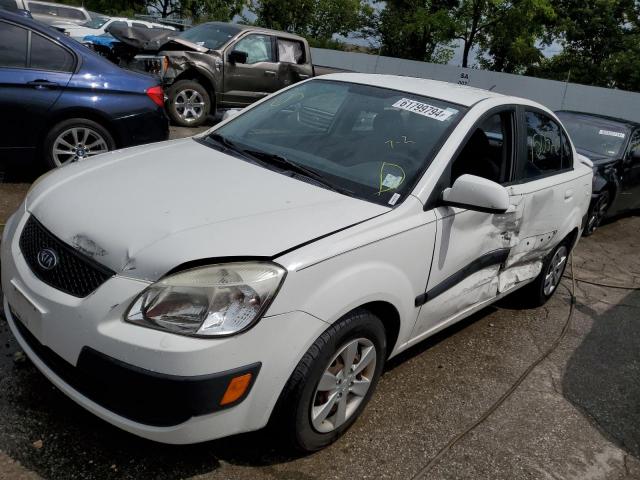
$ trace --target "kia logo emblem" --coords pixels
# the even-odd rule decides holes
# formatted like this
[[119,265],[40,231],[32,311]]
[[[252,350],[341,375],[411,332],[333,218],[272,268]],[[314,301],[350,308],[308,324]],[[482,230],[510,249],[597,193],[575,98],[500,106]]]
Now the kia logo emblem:
[[56,253],[54,250],[47,248],[40,250],[37,256],[37,260],[38,264],[42,269],[47,271],[51,270],[57,266],[58,262],[58,258]]

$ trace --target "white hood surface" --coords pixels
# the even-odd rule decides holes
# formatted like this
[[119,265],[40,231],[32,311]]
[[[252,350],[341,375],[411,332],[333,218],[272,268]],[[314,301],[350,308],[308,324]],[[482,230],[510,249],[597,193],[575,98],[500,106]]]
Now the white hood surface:
[[116,272],[135,278],[154,281],[177,266],[190,261],[236,257],[271,257],[301,244],[389,211],[389,208],[349,197],[261,167],[202,145],[190,138],[109,153],[53,172],[35,186],[27,199],[27,209],[58,238]]

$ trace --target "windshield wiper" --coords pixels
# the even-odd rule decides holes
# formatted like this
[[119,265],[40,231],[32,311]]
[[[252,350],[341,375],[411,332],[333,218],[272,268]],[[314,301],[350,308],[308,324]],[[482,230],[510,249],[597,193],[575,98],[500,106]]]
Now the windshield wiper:
[[243,152],[252,156],[263,162],[274,164],[284,170],[287,170],[310,178],[327,188],[334,191],[351,195],[354,193],[344,188],[334,186],[323,176],[315,171],[302,165],[296,163],[289,160],[285,157],[281,155],[257,150],[243,150]]

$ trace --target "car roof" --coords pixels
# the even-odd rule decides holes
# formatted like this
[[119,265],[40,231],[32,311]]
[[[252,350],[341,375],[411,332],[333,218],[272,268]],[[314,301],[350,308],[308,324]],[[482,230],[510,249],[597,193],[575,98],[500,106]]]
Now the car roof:
[[566,110],[559,110],[555,112],[557,115],[568,114],[578,116],[582,116],[614,122],[621,123],[632,128],[640,127],[640,123],[634,122],[630,120],[599,114],[585,112]]
[[249,25],[229,23],[230,22],[206,22],[207,24],[218,25],[223,25],[236,27],[240,31],[244,31],[249,30],[253,31],[283,38],[290,38],[300,40],[304,40],[303,37],[293,34],[282,31],[275,30]]
[[86,12],[86,10],[84,7],[74,6],[76,5],[63,4],[54,2],[50,2],[39,0],[27,0],[29,4],[39,4],[41,5],[52,6],[70,8],[77,10],[80,10]]
[[353,73],[338,73],[320,76],[319,79],[334,80],[376,86],[425,96],[458,104],[463,106],[470,107],[483,100],[490,98],[511,98],[501,94],[477,88],[459,85],[447,82],[420,78],[390,75]]

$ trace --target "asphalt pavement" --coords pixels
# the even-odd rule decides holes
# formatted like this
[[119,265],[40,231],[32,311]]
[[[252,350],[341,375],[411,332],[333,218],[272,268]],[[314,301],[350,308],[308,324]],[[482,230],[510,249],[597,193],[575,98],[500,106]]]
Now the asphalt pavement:
[[[604,225],[592,237],[581,240],[573,256],[576,278],[635,289],[604,287],[581,282],[576,285],[577,305],[566,333],[555,350],[530,373],[513,393],[488,418],[464,435],[451,449],[441,449],[475,423],[560,336],[569,314],[572,283],[567,277],[554,297],[541,309],[526,309],[507,301],[486,309],[422,343],[389,363],[367,410],[341,440],[319,453],[293,458],[282,455],[277,448],[278,438],[262,431],[192,446],[167,446],[143,440],[119,430],[89,414],[54,388],[21,353],[3,318],[0,323],[0,478],[99,479],[360,479],[371,478],[410,479],[421,473],[431,479],[640,479],[640,237],[640,216],[629,216]],[[0,184],[0,224],[22,199],[28,185]],[[437,462],[430,463],[441,452]]]

